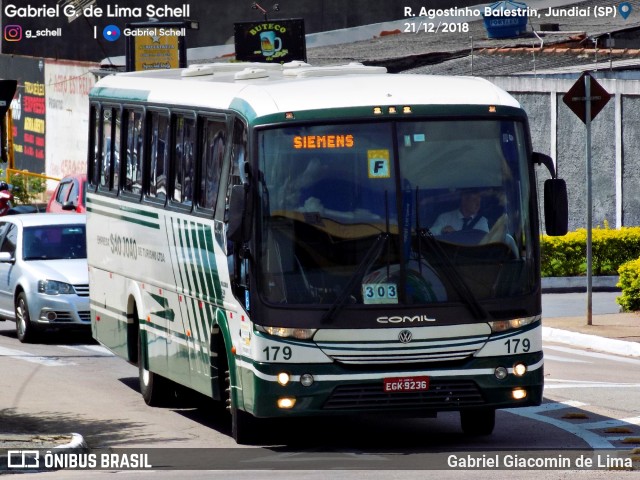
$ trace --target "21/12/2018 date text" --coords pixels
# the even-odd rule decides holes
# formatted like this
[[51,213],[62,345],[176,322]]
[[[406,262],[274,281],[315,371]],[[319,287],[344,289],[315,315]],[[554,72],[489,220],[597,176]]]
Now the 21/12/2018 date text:
[[457,23],[439,22],[405,22],[404,24],[403,33],[469,33],[469,24],[466,22]]

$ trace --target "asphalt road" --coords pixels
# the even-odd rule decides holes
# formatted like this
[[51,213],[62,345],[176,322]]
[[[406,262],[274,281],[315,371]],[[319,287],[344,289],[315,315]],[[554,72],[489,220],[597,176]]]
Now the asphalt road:
[[[503,454],[542,448],[560,456],[569,449],[609,449],[628,452],[640,445],[632,443],[640,437],[640,412],[637,401],[640,396],[640,360],[603,354],[557,344],[545,344],[545,400],[542,406],[498,411],[495,433],[489,437],[467,437],[461,433],[457,412],[444,413],[433,419],[366,417],[315,419],[264,423],[266,445],[238,448],[231,438],[227,419],[208,401],[164,408],[148,408],[142,400],[137,387],[137,369],[86,339],[55,339],[41,344],[27,345],[18,343],[11,322],[0,322],[0,351],[3,373],[0,377],[0,427],[18,427],[28,431],[81,433],[92,448],[137,450],[148,448],[170,448],[162,451],[164,463],[176,460],[200,463],[201,470],[178,475],[176,471],[130,472],[119,473],[119,478],[172,478],[188,476],[192,478],[220,478],[231,469],[238,478],[273,478],[276,470],[279,478],[353,478],[349,470],[360,470],[359,478],[425,478],[434,473],[431,469],[450,454],[479,455],[486,451]],[[543,309],[548,317],[552,307],[571,316],[580,315],[582,294],[544,295]],[[518,471],[518,478],[568,478],[570,472]],[[482,470],[470,478],[513,478],[513,472]],[[614,308],[615,295],[598,293],[593,298],[603,308]],[[62,471],[46,474],[49,478],[86,478],[87,472]],[[465,478],[465,472],[449,468],[436,474],[440,478]],[[578,478],[605,478],[602,471],[574,472]],[[94,477],[108,472],[90,472]]]

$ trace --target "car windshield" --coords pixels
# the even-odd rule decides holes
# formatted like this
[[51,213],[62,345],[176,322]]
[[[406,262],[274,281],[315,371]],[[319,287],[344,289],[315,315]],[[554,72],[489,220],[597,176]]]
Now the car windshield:
[[525,294],[533,288],[534,269],[530,215],[530,194],[525,129],[519,121],[470,119],[304,126],[263,130],[259,137],[259,157],[261,204],[259,240],[261,244],[259,288],[267,303],[288,304],[422,304],[493,299]]
[[86,246],[85,225],[50,225],[25,228],[23,234],[23,260],[30,260],[84,259],[87,257]]

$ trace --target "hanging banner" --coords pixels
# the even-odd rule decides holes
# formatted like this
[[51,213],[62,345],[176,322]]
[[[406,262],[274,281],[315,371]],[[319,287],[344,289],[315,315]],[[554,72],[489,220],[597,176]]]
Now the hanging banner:
[[45,172],[45,156],[46,110],[44,68],[45,62],[42,58],[20,57],[9,55],[0,55],[0,73],[4,72],[3,76],[17,79],[17,91],[11,103],[11,109],[13,128],[12,134],[14,146],[15,167],[19,169],[26,169],[32,172],[41,173]]

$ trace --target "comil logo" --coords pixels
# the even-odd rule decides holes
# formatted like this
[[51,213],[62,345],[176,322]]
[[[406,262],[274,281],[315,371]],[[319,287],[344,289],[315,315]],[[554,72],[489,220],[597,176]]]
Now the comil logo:
[[11,42],[16,42],[21,40],[23,33],[21,25],[6,25],[4,28],[4,37],[6,41]]

